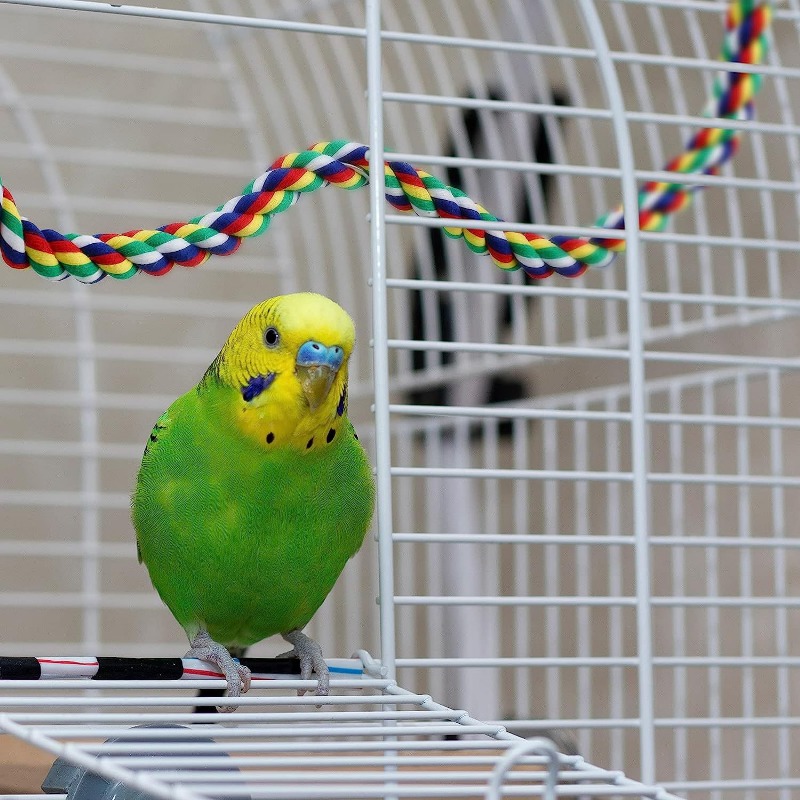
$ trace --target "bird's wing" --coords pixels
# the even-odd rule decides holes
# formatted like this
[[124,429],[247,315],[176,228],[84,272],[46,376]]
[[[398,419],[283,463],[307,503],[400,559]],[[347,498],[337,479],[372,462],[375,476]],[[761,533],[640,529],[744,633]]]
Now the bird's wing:
[[[171,426],[171,420],[170,409],[162,414],[155,424],[151,432],[148,440],[145,446],[138,484],[141,479],[141,472],[146,469],[146,462],[158,451],[159,443],[168,433]],[[138,563],[143,563],[140,545],[137,532],[136,542]]]

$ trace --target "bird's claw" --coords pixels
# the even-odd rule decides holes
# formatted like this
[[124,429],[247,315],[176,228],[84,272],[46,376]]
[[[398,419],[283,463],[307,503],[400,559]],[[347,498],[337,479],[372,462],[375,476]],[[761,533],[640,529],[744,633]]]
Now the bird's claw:
[[[251,686],[251,678],[252,674],[249,668],[235,661],[234,662],[241,686],[239,693],[235,696],[248,692]],[[231,680],[226,673],[226,678],[229,682],[230,687]],[[231,693],[229,688],[228,696],[233,696]],[[236,685],[235,679],[232,684]]]
[[[321,697],[328,696],[330,691],[330,674],[319,644],[298,629],[282,635],[285,640],[293,645],[293,650],[283,655],[290,656],[295,656],[299,659],[301,671],[300,676],[301,680],[311,680],[315,672],[317,679],[317,687],[314,694]],[[306,693],[306,689],[298,689],[298,696],[302,696]]]
[[[250,689],[251,681],[251,672],[249,668],[235,661],[225,647],[212,640],[208,633],[201,630],[191,641],[191,648],[184,657],[200,659],[214,665],[222,671],[228,686],[225,696],[231,698],[237,698]],[[217,706],[220,712],[229,713],[235,711],[237,706]]]

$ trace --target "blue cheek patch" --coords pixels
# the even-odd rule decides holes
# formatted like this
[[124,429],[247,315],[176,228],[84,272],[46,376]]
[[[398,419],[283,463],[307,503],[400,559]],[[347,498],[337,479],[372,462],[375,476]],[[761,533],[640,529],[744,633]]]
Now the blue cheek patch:
[[261,394],[271,385],[276,377],[276,373],[271,373],[264,375],[259,375],[251,377],[246,385],[242,387],[241,392],[244,401],[249,402]]
[[342,416],[344,412],[346,403],[347,395],[347,386],[345,385],[342,391],[337,409],[337,416]]

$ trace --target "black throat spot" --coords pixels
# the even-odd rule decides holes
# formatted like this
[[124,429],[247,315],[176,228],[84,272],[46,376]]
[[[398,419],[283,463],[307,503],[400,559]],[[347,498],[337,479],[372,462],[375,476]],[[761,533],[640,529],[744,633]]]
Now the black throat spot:
[[347,385],[345,384],[342,390],[339,401],[336,413],[340,417],[343,415],[347,404]]

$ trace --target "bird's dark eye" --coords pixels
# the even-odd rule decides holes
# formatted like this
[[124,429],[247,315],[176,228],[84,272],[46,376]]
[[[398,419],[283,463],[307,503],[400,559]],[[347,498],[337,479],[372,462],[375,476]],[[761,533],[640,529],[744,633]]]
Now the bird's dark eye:
[[278,343],[280,338],[277,329],[273,327],[269,327],[265,332],[264,337],[265,344],[269,347],[275,347]]

